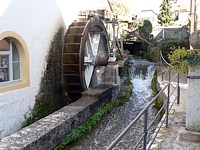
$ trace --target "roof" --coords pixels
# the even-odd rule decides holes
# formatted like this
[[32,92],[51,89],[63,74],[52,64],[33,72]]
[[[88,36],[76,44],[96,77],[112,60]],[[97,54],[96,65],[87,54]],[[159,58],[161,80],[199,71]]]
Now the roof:
[[143,12],[147,12],[150,11],[154,13],[154,14],[158,16],[157,12],[156,14],[152,9],[144,9],[146,10],[141,10],[141,11],[138,15]]

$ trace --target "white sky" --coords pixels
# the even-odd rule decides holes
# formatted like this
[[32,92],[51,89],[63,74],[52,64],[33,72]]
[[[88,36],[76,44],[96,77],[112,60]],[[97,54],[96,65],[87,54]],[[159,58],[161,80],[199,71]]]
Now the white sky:
[[133,14],[137,14],[143,9],[147,9],[147,8],[149,9],[150,8],[154,10],[155,11],[159,11],[159,7],[162,1],[163,0],[124,0],[124,2],[126,2],[130,8],[130,9]]
[[[143,9],[150,9],[154,10],[157,14],[159,11],[159,7],[162,2],[162,0],[122,0],[127,3],[130,8],[130,9],[133,14],[137,14]],[[178,3],[181,5],[185,5],[188,10],[189,10],[190,6],[190,0],[178,0]]]

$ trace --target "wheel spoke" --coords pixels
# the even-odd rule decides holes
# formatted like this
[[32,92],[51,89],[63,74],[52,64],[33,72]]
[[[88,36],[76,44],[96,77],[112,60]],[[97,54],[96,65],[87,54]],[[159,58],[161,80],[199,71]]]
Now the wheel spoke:
[[90,41],[92,49],[93,54],[96,58],[97,54],[100,40],[100,34],[95,33],[97,34],[92,34],[92,36],[90,36]]
[[[87,88],[89,88],[91,81],[92,77],[96,78],[96,75],[93,76],[94,72],[95,72],[94,69],[95,68],[94,65],[98,50],[100,38],[100,34],[94,33],[89,33],[88,36],[88,38],[86,42],[85,53],[84,61],[85,67],[85,79]],[[92,83],[96,85],[99,83]],[[95,80],[93,81],[98,81],[96,80]]]
[[86,66],[85,69],[85,80],[87,88],[89,88],[92,76],[93,75],[94,67],[93,65],[89,66]]

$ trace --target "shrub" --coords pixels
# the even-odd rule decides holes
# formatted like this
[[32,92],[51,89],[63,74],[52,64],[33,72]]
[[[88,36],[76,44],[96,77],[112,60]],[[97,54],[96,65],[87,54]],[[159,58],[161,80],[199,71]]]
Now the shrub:
[[180,41],[177,39],[169,38],[171,39],[164,39],[158,44],[158,48],[162,51],[163,56],[165,59],[165,60],[169,61],[168,56],[170,54],[172,54],[175,49],[179,47],[185,47],[187,50],[189,47],[189,41],[186,39],[184,39]]
[[172,54],[169,54],[169,59],[171,64],[177,72],[182,73],[187,73],[188,71],[188,60],[187,60],[190,54],[183,46],[183,48],[177,47],[179,48],[176,48]]

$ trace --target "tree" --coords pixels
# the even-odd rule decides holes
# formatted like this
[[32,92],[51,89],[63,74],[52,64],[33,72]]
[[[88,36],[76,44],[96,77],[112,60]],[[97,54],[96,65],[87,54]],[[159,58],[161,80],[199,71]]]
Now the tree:
[[149,40],[149,37],[152,31],[152,23],[148,20],[144,20],[143,23],[143,25],[138,27],[139,31],[139,33],[141,36],[142,37],[148,40]]
[[122,2],[124,1],[118,0],[110,0],[111,5],[113,10],[119,15],[125,17],[129,17],[130,15],[130,10],[126,3]]
[[171,0],[163,0],[161,5],[160,6],[160,12],[158,16],[158,23],[162,26],[167,26],[165,27],[173,25],[173,21],[171,9]]

